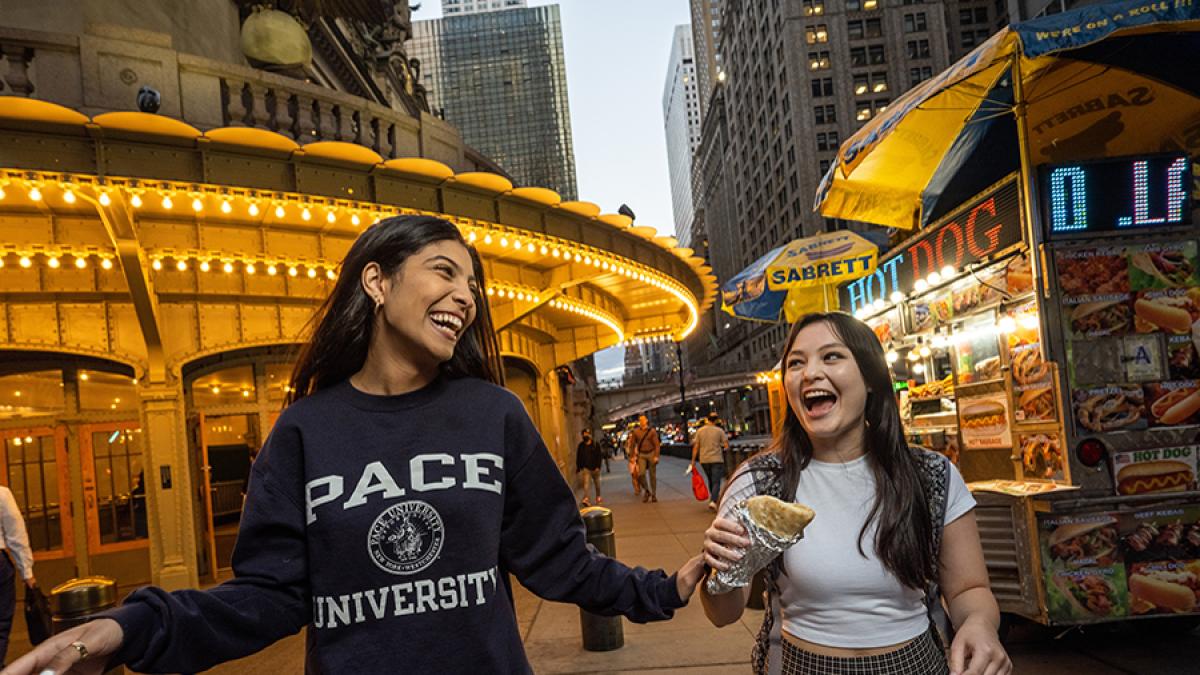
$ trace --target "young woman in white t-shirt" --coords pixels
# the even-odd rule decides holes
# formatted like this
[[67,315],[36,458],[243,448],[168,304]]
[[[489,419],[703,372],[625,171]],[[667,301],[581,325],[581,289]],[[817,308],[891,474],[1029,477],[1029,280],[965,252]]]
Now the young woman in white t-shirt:
[[[870,328],[845,313],[807,315],[792,328],[783,354],[783,382],[789,404],[782,430],[772,447],[784,493],[816,510],[803,540],[784,553],[776,585],[782,622],[781,657],[759,662],[755,667],[784,673],[861,673],[991,675],[1011,673],[1012,665],[998,639],[999,610],[989,587],[971,496],[954,466],[948,467],[943,538],[939,551],[935,551],[933,523],[919,456],[906,443],[883,349]],[[754,473],[743,464],[726,489],[719,513],[706,533],[704,547],[707,565],[720,570],[739,558],[749,542],[742,527],[728,515],[732,506],[756,492]],[[924,604],[924,588],[936,578],[956,632],[947,661]],[[741,617],[749,594],[748,587],[720,595],[700,594],[708,618],[719,627]]]

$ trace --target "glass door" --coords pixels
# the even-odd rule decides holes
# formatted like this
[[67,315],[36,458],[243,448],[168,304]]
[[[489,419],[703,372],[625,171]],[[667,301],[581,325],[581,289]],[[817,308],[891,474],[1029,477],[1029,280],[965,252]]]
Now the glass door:
[[25,521],[35,561],[69,558],[74,556],[73,534],[70,502],[70,489],[65,427],[58,426],[0,430],[0,481],[11,490]]
[[87,425],[81,429],[82,467],[89,551],[92,555],[148,548],[149,539],[143,456],[143,439],[139,423],[133,421]]

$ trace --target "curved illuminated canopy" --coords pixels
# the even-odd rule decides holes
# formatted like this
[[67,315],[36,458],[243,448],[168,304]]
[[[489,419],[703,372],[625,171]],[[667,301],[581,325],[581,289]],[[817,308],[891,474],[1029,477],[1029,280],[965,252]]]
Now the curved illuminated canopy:
[[[590,351],[621,342],[681,339],[692,333],[715,297],[716,283],[709,268],[689,250],[622,215],[602,214],[599,206],[588,202],[563,202],[557,193],[540,187],[514,187],[506,177],[484,172],[454,173],[447,165],[422,157],[384,160],[370,148],[350,143],[323,140],[302,146],[274,132],[242,127],[199,131],[175,119],[141,113],[107,113],[91,119],[61,106],[14,97],[0,99],[0,217],[37,213],[84,215],[115,204],[140,219],[286,232],[312,229],[350,241],[365,227],[383,217],[407,213],[436,214],[453,221],[484,258],[497,329],[523,331],[551,344],[591,330]],[[340,253],[318,258],[290,255],[285,245],[254,254],[214,246],[146,241],[142,246],[153,273],[275,274],[335,279]],[[114,247],[21,240],[0,242],[0,264],[21,266],[112,265],[117,255]],[[67,133],[64,128],[90,125],[118,135]],[[30,139],[53,140],[54,154],[38,150]],[[122,152],[106,152],[102,145],[123,142]],[[149,161],[168,152],[171,161]],[[135,161],[141,151],[147,161]]]

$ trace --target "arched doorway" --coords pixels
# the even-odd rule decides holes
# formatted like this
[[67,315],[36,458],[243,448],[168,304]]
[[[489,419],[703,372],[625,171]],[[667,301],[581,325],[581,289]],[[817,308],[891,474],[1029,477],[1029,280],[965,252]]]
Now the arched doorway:
[[99,574],[115,578],[122,587],[147,583],[150,579],[149,542],[144,464],[145,457],[135,370],[130,365],[96,357],[61,353],[0,350],[0,482],[11,490],[24,517],[41,583],[51,586],[76,575]]
[[192,480],[199,488],[195,511],[200,575],[214,580],[231,573],[231,561],[251,466],[254,459],[283,408],[295,356],[294,344],[243,349],[217,354],[189,362],[181,370],[188,423]]

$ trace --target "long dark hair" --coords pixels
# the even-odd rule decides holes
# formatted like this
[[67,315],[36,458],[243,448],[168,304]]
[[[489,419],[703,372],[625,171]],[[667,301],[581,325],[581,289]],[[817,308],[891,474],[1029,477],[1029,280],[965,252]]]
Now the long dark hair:
[[[868,391],[865,407],[866,434],[866,457],[875,479],[875,500],[858,538],[858,551],[865,556],[862,542],[873,521],[878,521],[875,542],[876,552],[883,564],[903,585],[922,590],[928,580],[935,579],[936,565],[932,523],[917,457],[909,447],[905,438],[883,348],[870,327],[845,312],[811,313],[794,324],[785,343],[782,356],[783,375],[786,383],[788,355],[799,332],[809,326],[823,321],[847,347],[858,365]],[[782,481],[786,495],[795,495],[800,475],[812,459],[813,447],[789,401],[779,436],[774,440],[771,450],[779,455],[783,468]]]
[[450,378],[475,377],[503,385],[503,369],[486,294],[480,290],[486,288],[481,261],[476,251],[468,245],[455,225],[445,220],[430,216],[396,216],[382,220],[365,230],[354,243],[344,258],[339,276],[332,291],[309,322],[311,337],[302,348],[291,377],[287,404],[340,382],[361,369],[366,359],[375,323],[375,305],[362,286],[361,275],[368,262],[378,263],[384,276],[393,276],[405,260],[429,244],[447,240],[459,242],[469,251],[477,284],[473,293],[477,310],[475,318],[458,342],[452,358],[441,365],[442,373]]

